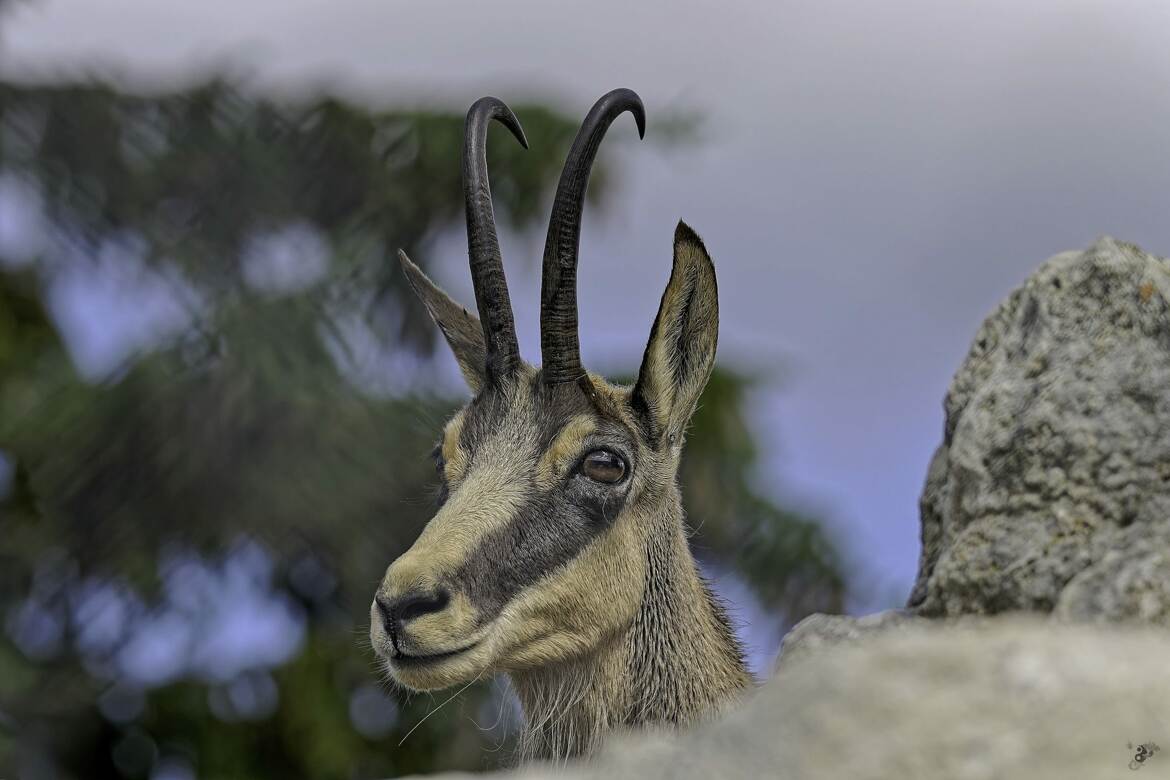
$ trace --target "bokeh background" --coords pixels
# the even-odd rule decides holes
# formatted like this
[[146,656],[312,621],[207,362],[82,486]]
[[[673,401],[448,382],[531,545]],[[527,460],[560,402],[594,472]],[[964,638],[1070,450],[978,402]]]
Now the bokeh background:
[[616,2],[401,3],[384,0],[0,0],[0,778],[369,778],[446,768],[484,769],[506,761],[519,713],[502,680],[447,697],[403,696],[380,679],[365,639],[367,606],[384,567],[410,543],[434,507],[428,454],[444,417],[466,397],[453,362],[397,274],[392,252],[402,246],[456,297],[471,303],[458,177],[463,111],[478,96],[494,93],[516,108],[532,145],[528,153],[494,130],[488,158],[523,351],[537,359],[539,262],[553,185],[577,124],[595,98],[618,85],[637,89],[649,110],[648,138],[640,143],[627,117],[611,128],[592,182],[581,251],[582,343],[587,364],[614,377],[634,373],[669,269],[672,228],[681,216],[702,234],[718,265],[722,308],[720,364],[693,428],[682,476],[697,556],[733,609],[756,669],[765,674],[784,628],[812,610],[866,612],[904,602],[918,557],[917,495],[941,431],[941,398],[982,317],[1043,258],[1111,233],[1161,255],[1170,252],[1170,5],[1144,2]]

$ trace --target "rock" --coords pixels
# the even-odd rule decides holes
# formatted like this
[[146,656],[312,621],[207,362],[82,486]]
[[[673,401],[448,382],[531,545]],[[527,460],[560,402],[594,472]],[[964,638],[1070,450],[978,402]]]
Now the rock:
[[867,640],[878,634],[922,623],[925,619],[916,617],[909,610],[890,610],[858,618],[838,615],[814,614],[804,619],[786,633],[782,641],[777,662],[777,669],[796,660],[801,660],[821,652],[826,648]]
[[944,439],[931,464],[921,502],[922,550],[919,575],[908,605],[918,615],[934,617],[1024,610],[1054,613],[1064,619],[1135,620],[1170,625],[1170,263],[1123,242],[1104,237],[1086,251],[1060,254],[1046,262],[985,321],[947,393]]
[[1022,610],[1049,613],[1067,621],[1137,621],[1170,627],[1170,262],[1105,237],[1085,252],[1061,253],[1044,264],[984,322],[947,395],[944,440],[931,461],[920,506],[922,550],[919,574],[906,611],[892,611],[862,618],[816,615],[806,618],[785,636],[779,661],[785,663],[810,651],[912,625],[911,616],[938,618]]
[[1166,674],[1170,637],[1166,632],[1114,626],[1056,625],[1047,622],[1002,617],[970,625],[943,627],[919,620],[863,643],[814,654],[784,668],[744,706],[713,723],[683,735],[617,739],[592,761],[560,772],[540,766],[494,776],[530,780],[546,778],[783,778],[787,780],[894,778],[909,780],[1019,778],[1023,780],[1126,777],[1138,745],[1152,741],[1163,748],[1140,766],[1142,780],[1170,777],[1170,676]]

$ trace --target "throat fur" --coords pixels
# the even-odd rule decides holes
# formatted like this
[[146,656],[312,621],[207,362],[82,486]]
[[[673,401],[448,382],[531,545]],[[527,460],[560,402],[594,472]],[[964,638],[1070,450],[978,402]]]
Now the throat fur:
[[743,662],[743,652],[724,610],[700,574],[678,524],[673,532],[647,550],[646,587],[637,615],[628,628],[588,656],[536,670],[510,675],[526,717],[517,750],[520,763],[536,760],[563,761],[592,754],[612,732],[645,727],[683,727],[713,716],[754,683]]

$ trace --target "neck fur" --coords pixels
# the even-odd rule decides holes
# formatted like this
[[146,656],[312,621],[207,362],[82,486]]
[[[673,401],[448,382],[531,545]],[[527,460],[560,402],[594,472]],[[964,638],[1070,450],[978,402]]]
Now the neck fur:
[[647,551],[646,587],[638,613],[628,628],[589,656],[545,668],[511,675],[526,721],[519,743],[519,760],[563,760],[592,753],[611,731],[643,726],[683,727],[715,714],[753,682],[744,665],[742,649],[731,628],[723,608],[700,575],[684,536],[681,518],[675,518]]

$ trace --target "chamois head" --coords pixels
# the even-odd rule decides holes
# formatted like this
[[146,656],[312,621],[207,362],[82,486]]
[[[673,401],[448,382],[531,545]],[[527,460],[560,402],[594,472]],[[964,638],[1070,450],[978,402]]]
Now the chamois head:
[[718,309],[715,271],[699,237],[680,221],[674,236],[673,270],[653,326],[637,380],[632,387],[615,385],[581,367],[577,322],[576,275],[582,207],[592,163],[606,129],[622,112],[631,111],[641,136],[645,126],[644,108],[636,93],[621,88],[602,97],[588,113],[571,147],[557,189],[544,252],[541,307],[541,368],[521,360],[494,222],[485,157],[486,129],[493,118],[506,126],[521,144],[527,146],[519,121],[499,99],[483,97],[467,113],[463,171],[470,264],[479,319],[450,298],[401,252],[403,271],[449,344],[475,397],[446,424],[434,455],[442,485],[441,506],[412,547],[388,568],[371,608],[371,639],[393,678],[410,689],[429,690],[460,684],[494,672],[524,673],[591,655],[630,627],[653,590],[665,587],[651,571],[662,549],[684,538],[676,478],[684,430],[710,374],[716,349]]

